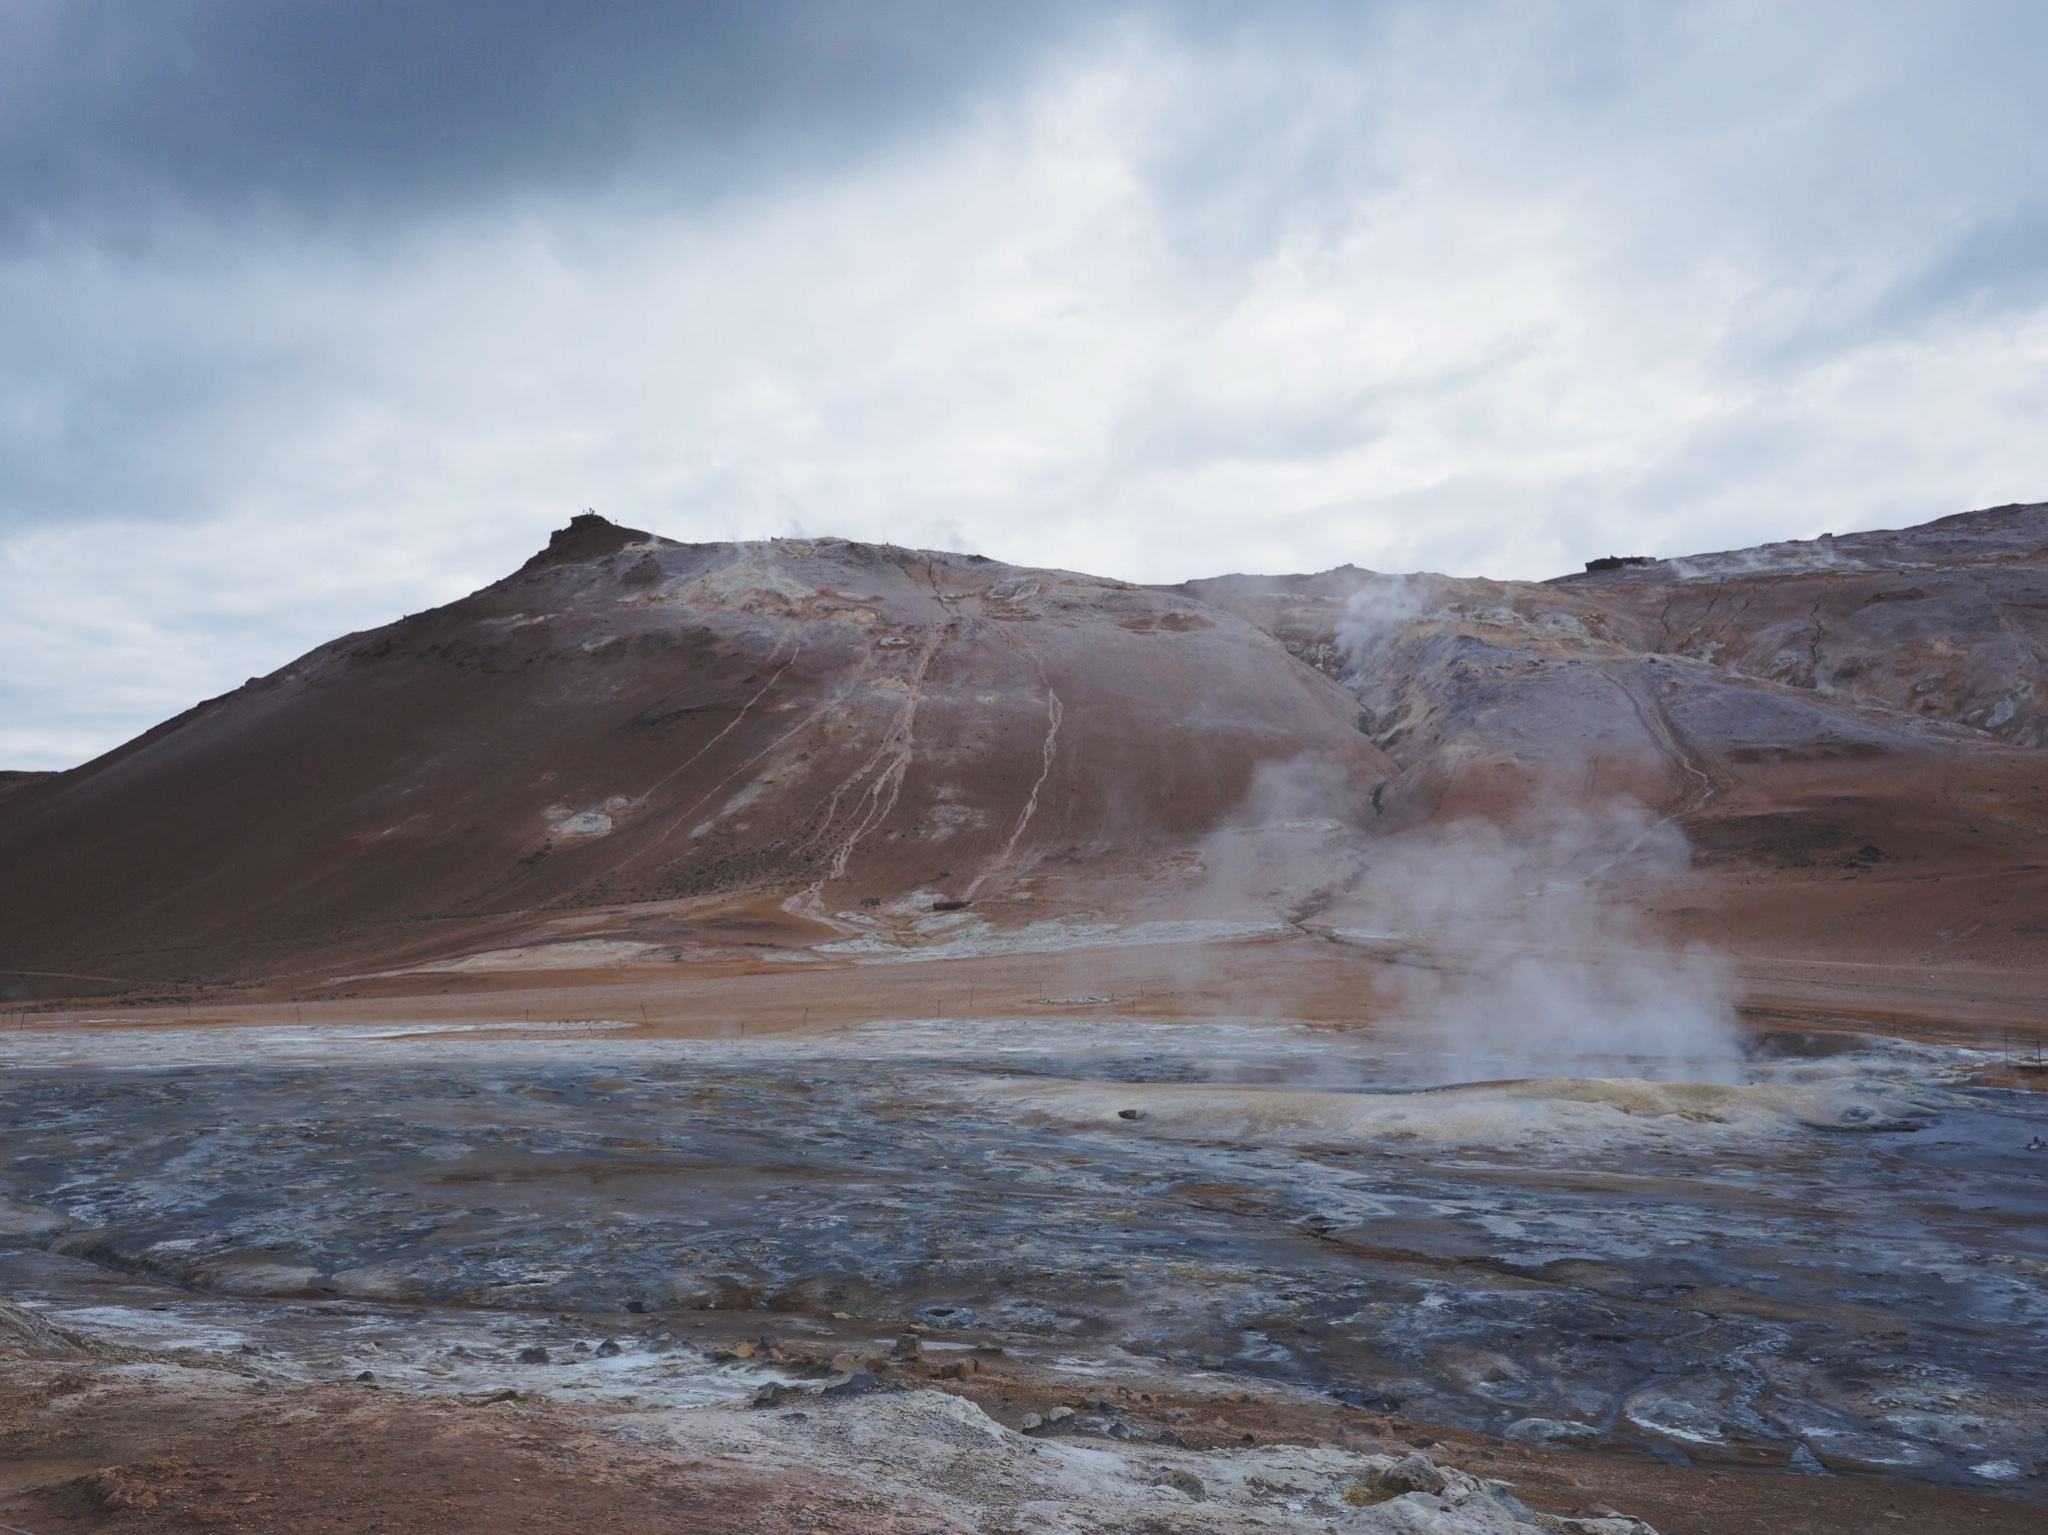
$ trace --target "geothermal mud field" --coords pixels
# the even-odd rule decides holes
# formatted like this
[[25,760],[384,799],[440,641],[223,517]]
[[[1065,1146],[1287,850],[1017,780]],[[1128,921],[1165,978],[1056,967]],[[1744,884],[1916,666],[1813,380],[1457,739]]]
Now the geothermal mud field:
[[[715,1040],[658,1038],[636,1027],[75,1028],[0,1038],[0,1288],[55,1324],[134,1347],[215,1356],[287,1381],[373,1381],[388,1391],[545,1393],[553,1401],[677,1406],[740,1402],[778,1378],[797,1339],[820,1358],[921,1327],[924,1359],[968,1379],[988,1357],[1102,1390],[1308,1393],[1368,1424],[1445,1424],[1518,1443],[1727,1471],[1905,1479],[2048,1503],[2048,1104],[2032,1092],[1983,1086],[1984,1055],[1868,1036],[1761,1036],[1736,1081],[1701,1085],[1580,1076],[1431,1088],[1362,1032],[1258,1023],[907,1020],[844,1032]],[[1082,1413],[1071,1430],[1126,1438],[1162,1427]]]

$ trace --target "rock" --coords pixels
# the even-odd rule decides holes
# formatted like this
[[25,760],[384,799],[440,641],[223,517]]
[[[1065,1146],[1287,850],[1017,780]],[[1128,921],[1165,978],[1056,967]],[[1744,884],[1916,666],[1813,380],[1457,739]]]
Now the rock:
[[882,1380],[872,1372],[864,1369],[856,1369],[844,1380],[827,1386],[822,1389],[821,1395],[835,1398],[856,1396],[885,1388]]
[[742,1341],[732,1347],[733,1357],[740,1360],[752,1359],[758,1351],[758,1346],[753,1341]]
[[1171,1488],[1184,1494],[1192,1499],[1201,1500],[1206,1497],[1206,1490],[1200,1479],[1191,1473],[1178,1468],[1163,1468],[1155,1478],[1153,1485]]
[[907,1360],[916,1359],[922,1356],[922,1340],[916,1332],[905,1332],[896,1341],[893,1352],[896,1358]]
[[1020,1421],[1020,1432],[1029,1433],[1043,1426],[1045,1420],[1038,1413],[1026,1413]]
[[69,1495],[69,1499],[93,1511],[112,1513],[157,1508],[159,1501],[157,1494],[138,1473],[126,1467],[115,1466],[101,1468],[60,1485],[58,1490]]
[[1044,1416],[1047,1424],[1059,1424],[1075,1417],[1074,1410],[1062,1405],[1053,1407]]
[[638,1300],[633,1300],[625,1303],[624,1310],[629,1313],[636,1314],[644,1314],[646,1310],[645,1302]]
[[1419,1453],[1411,1453],[1400,1457],[1371,1475],[1368,1482],[1373,1490],[1387,1497],[1417,1492],[1435,1495],[1443,1492],[1447,1484],[1444,1475],[1428,1457]]
[[596,1355],[600,1357],[615,1357],[622,1353],[621,1347],[615,1340],[605,1339],[595,1350]]
[[1602,1437],[1599,1430],[1591,1425],[1579,1422],[1538,1417],[1518,1419],[1506,1427],[1503,1436],[1512,1441],[1544,1447],[1582,1447]]
[[372,1383],[376,1380],[372,1371],[364,1370],[355,1376],[354,1379],[359,1382],[368,1382]]
[[863,1364],[859,1356],[849,1351],[833,1355],[828,1365],[829,1372],[835,1375],[849,1375],[861,1369]]
[[750,1404],[753,1408],[773,1408],[790,1398],[808,1394],[800,1389],[777,1382],[767,1382],[756,1389]]
[[551,1361],[548,1350],[541,1346],[530,1346],[519,1351],[516,1356],[517,1362],[524,1364],[547,1364]]

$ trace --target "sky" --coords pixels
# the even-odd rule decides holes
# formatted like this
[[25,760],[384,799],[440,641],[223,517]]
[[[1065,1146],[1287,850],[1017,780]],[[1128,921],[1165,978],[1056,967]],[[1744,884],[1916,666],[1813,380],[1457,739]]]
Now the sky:
[[1678,554],[1912,522],[2048,493],[2048,13],[2036,2],[1537,0],[999,0],[10,0],[0,11],[0,768],[65,768],[329,639],[455,598],[511,570],[581,508],[685,541],[833,534],[1150,581],[1343,565],[1545,579],[1604,553]]

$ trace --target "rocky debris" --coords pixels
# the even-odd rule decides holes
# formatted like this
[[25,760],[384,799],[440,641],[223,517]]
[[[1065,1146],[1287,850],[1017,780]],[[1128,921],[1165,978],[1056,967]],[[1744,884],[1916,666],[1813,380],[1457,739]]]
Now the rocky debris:
[[520,1350],[515,1357],[520,1364],[543,1365],[550,1363],[551,1359],[548,1349],[542,1346],[530,1346]]
[[1020,1423],[1020,1430],[1035,1437],[1052,1436],[1094,1438],[1123,1442],[1183,1446],[1183,1439],[1174,1430],[1131,1413],[1105,1396],[1084,1397],[1080,1411],[1060,1404],[1042,1413],[1026,1413]]

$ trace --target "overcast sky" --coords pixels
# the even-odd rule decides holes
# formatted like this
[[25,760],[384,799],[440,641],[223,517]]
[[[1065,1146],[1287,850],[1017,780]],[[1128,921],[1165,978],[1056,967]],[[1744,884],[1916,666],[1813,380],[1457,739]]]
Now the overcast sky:
[[2048,490],[2048,7],[2022,3],[1265,0],[1265,4],[930,0],[9,0],[0,11],[0,767],[66,767],[333,636],[452,598],[509,571],[579,508],[691,541],[825,532],[1151,580],[1339,565],[1546,578],[1605,552],[1675,554],[1921,520]]

